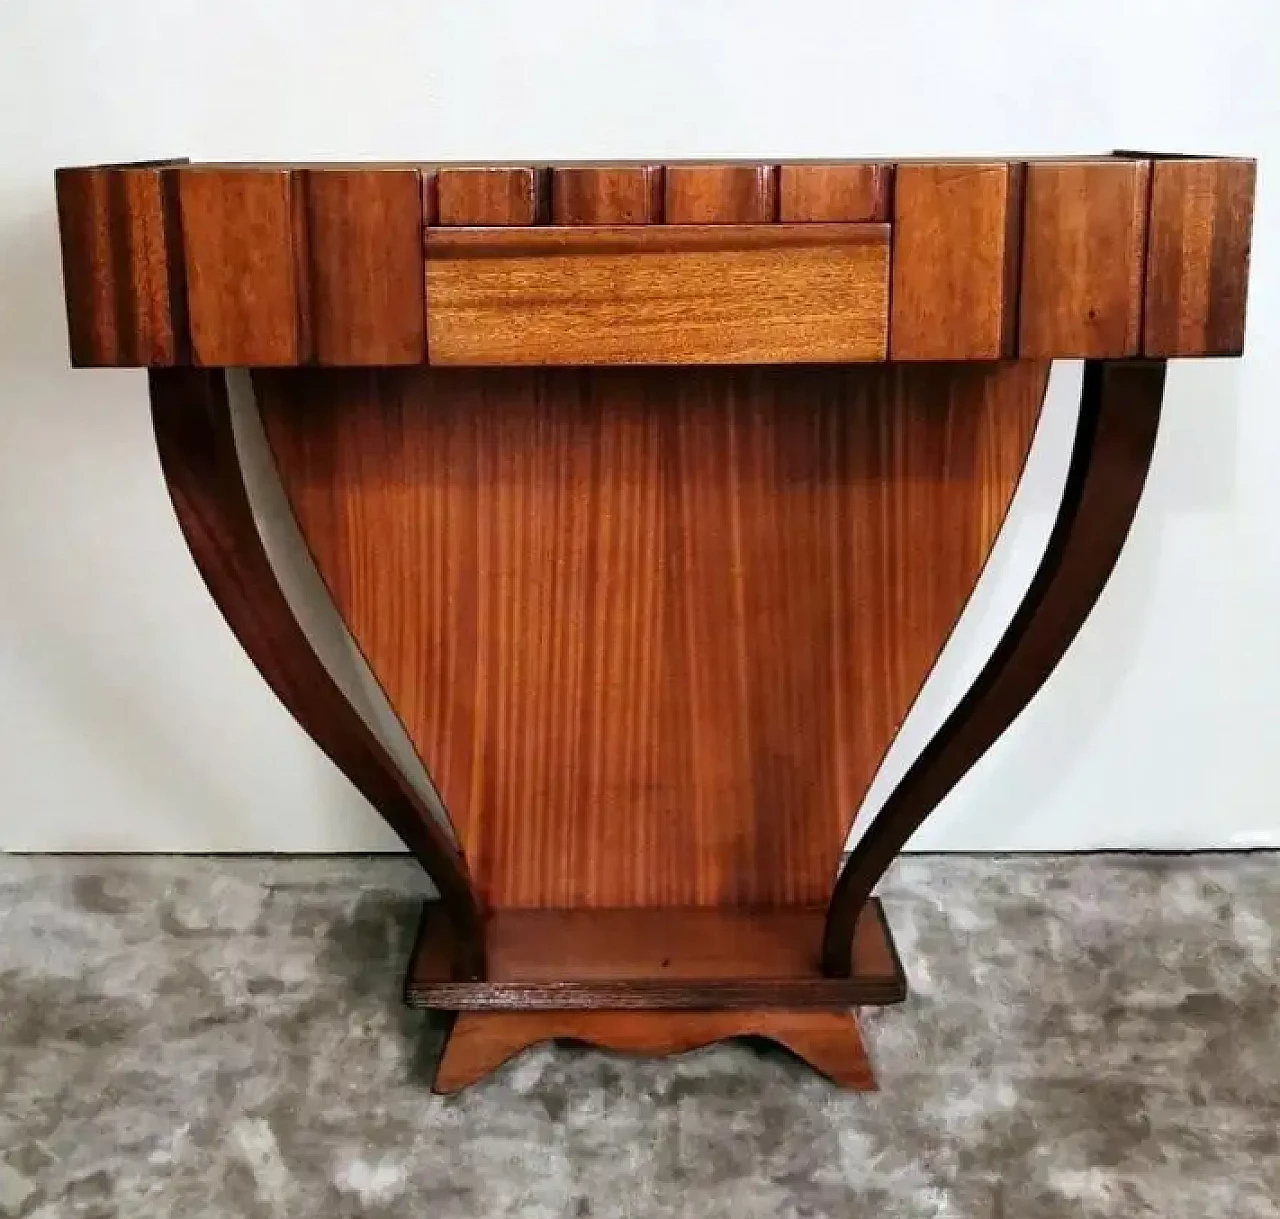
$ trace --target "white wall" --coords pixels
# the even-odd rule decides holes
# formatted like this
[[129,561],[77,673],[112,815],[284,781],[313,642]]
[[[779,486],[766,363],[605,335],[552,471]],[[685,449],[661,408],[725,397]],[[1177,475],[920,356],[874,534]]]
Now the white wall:
[[[205,597],[178,536],[153,456],[142,373],[67,371],[52,189],[54,165],[187,154],[196,159],[406,158],[527,159],[710,156],[805,156],[1102,151],[1116,146],[1251,153],[1261,159],[1248,358],[1175,367],[1151,484],[1128,551],[1094,618],[1046,692],[913,843],[927,848],[1280,845],[1280,196],[1271,189],[1280,163],[1280,15],[1273,0],[1076,0],[1072,3],[917,0],[910,4],[559,0],[278,2],[12,0],[0,6],[0,847],[12,850],[321,850],[388,847],[394,840],[273,700]],[[1078,368],[1057,369],[1029,477],[972,612],[888,765],[896,775],[982,660],[1026,582],[1042,545],[1065,467]]]

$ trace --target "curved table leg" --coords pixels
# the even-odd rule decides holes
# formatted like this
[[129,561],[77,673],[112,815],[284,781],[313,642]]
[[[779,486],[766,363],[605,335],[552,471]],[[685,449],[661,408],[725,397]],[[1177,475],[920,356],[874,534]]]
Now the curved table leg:
[[457,936],[456,968],[461,981],[485,977],[482,914],[463,859],[452,840],[348,702],[317,657],[292,612],[270,566],[253,518],[235,448],[225,378],[221,370],[153,369],[149,375],[154,429],[163,472],[183,535],[213,599],[257,668],[296,720],[401,837],[433,880]]
[[886,869],[921,824],[1025,708],[1046,681],[1078,633],[1111,574],[1132,523],[1148,471],[1159,422],[1165,374],[1164,361],[1086,362],[1080,411],[1064,495],[1044,557],[1012,621],[976,681],[909,770],[850,855],[836,883],[828,909],[822,948],[822,971],[829,976],[846,976],[850,969],[852,937],[859,913]]

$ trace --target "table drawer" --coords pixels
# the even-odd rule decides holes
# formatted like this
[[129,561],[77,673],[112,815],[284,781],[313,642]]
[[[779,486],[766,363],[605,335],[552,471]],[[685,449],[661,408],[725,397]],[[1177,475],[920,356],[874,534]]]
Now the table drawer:
[[879,361],[887,356],[890,227],[884,223],[852,224],[674,225],[555,228],[431,228],[426,233],[426,308],[428,357],[433,364],[512,365],[759,363]]

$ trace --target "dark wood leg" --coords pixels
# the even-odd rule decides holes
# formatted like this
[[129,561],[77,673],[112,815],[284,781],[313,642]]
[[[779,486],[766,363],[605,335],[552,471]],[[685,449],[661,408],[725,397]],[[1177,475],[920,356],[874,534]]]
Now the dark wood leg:
[[483,978],[485,971],[482,919],[465,864],[446,827],[441,826],[337,687],[312,649],[275,578],[254,521],[235,448],[223,371],[176,368],[149,371],[154,426],[161,464],[182,532],[210,593],[248,655],[296,720],[398,833],[434,881],[457,938],[454,969],[461,979]]
[[977,680],[901,781],[846,861],[831,898],[823,941],[822,966],[827,976],[846,976],[850,969],[850,947],[859,915],[889,864],[927,817],[1019,715],[1045,683],[1080,630],[1111,575],[1132,524],[1150,464],[1160,416],[1165,375],[1165,361],[1093,361],[1086,364],[1079,419],[1064,495],[1044,558],[1011,623]]
[[733,1037],[762,1037],[783,1046],[840,1088],[865,1091],[877,1088],[855,1013],[847,1010],[804,1010],[766,1009],[722,1011],[620,1011],[598,1010],[460,1012],[439,1057],[432,1090],[446,1095],[471,1085],[526,1048],[548,1040],[568,1040],[619,1053],[650,1056],[678,1054]]

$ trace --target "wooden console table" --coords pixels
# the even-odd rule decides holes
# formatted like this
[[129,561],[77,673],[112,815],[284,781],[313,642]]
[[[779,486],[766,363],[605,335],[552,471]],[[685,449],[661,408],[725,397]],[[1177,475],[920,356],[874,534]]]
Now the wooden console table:
[[[902,1000],[907,985],[873,887],[906,840],[1035,695],[1074,638],[1114,567],[1152,458],[1167,359],[1241,352],[1255,170],[1252,161],[1121,154],[1099,158],[831,164],[511,167],[147,165],[65,169],[56,176],[72,359],[77,365],[148,367],[159,456],[184,537],[227,622],[291,713],[405,841],[435,883],[406,983],[409,1003],[459,1013],[435,1076],[439,1091],[465,1086],[531,1042],[562,1036],[630,1052],[669,1053],[742,1033],[772,1037],[845,1087],[874,1086],[851,1007]],[[841,865],[854,812],[976,582],[1007,509],[1035,431],[1051,359],[1088,361],[1066,491],[1041,565],[992,658]],[[254,524],[234,446],[223,369],[248,366],[282,485],[333,601],[417,749],[438,798],[421,794],[345,700],[309,645],[278,586]]]

